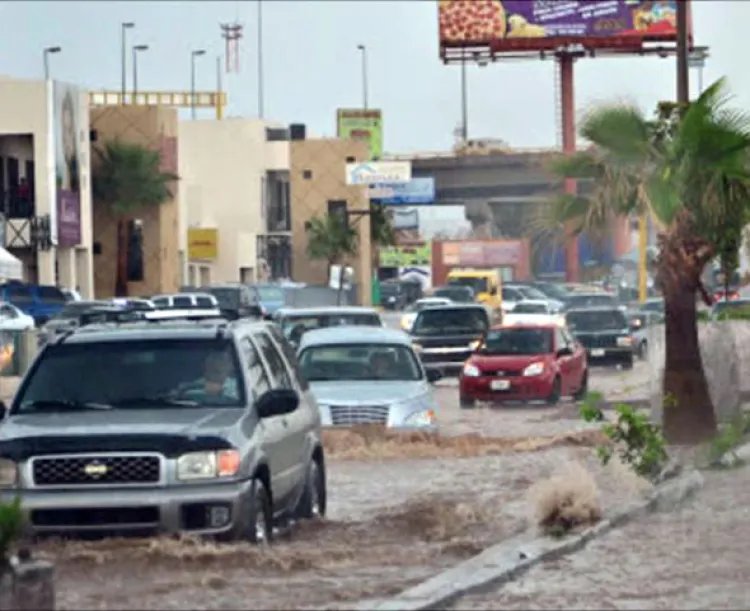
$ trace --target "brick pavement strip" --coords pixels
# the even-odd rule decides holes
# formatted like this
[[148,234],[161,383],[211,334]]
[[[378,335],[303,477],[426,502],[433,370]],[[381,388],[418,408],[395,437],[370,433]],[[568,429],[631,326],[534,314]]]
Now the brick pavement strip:
[[750,609],[750,565],[746,544],[750,536],[750,466],[737,469],[705,472],[704,487],[691,502],[674,512],[651,514],[607,534],[576,554],[539,565],[514,582],[486,593],[464,596],[447,609],[480,611],[494,609],[647,609]]

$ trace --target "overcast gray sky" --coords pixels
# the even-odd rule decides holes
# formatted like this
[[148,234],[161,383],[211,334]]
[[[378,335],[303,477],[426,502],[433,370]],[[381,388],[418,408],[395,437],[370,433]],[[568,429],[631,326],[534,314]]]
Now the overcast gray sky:
[[[305,122],[316,135],[334,135],[336,107],[360,106],[362,98],[359,43],[368,46],[370,107],[383,109],[387,152],[449,149],[460,114],[460,68],[444,66],[438,58],[437,3],[433,1],[299,1],[263,0],[264,30],[266,117],[285,122]],[[257,2],[159,2],[155,1],[125,2],[110,1],[0,2],[0,74],[29,78],[42,78],[42,48],[60,45],[63,53],[51,58],[53,77],[91,88],[120,89],[120,21],[135,21],[136,28],[130,35],[130,43],[151,45],[139,62],[139,89],[188,90],[190,81],[190,50],[205,47],[208,56],[199,59],[198,86],[207,89],[215,88],[215,57],[225,51],[218,24],[238,19],[246,26],[241,48],[241,73],[225,76],[232,115],[257,115],[256,28]],[[526,61],[469,68],[470,136],[501,138],[516,146],[545,147],[555,144],[554,66],[550,62]],[[695,42],[712,47],[704,78],[706,83],[722,75],[728,76],[738,104],[750,109],[750,76],[746,25],[750,22],[750,2],[713,0],[693,2]],[[675,97],[674,59],[650,58],[584,60],[577,65],[576,96],[579,109],[599,100],[626,98],[650,109],[657,100]]]

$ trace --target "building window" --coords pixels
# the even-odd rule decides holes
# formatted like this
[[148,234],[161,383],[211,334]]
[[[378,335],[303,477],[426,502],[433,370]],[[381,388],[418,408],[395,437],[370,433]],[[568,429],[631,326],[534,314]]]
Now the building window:
[[313,170],[303,170],[303,179],[308,180],[312,179],[313,174],[312,171]]
[[354,163],[356,162],[356,158],[352,156],[347,156],[346,159],[346,163]]
[[328,200],[327,204],[328,210],[328,215],[338,214],[342,215],[347,226],[349,221],[347,213],[347,200]]
[[268,171],[266,179],[266,209],[264,225],[268,233],[283,232],[291,232],[289,176],[287,172],[279,171]]

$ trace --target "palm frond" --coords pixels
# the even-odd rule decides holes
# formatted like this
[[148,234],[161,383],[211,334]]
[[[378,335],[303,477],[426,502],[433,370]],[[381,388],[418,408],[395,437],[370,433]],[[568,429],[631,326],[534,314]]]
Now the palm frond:
[[358,251],[358,235],[356,229],[348,224],[345,216],[341,214],[326,214],[328,215],[314,217],[310,219],[307,231],[307,255],[314,260],[326,260],[329,264],[340,263],[344,258],[356,256]]

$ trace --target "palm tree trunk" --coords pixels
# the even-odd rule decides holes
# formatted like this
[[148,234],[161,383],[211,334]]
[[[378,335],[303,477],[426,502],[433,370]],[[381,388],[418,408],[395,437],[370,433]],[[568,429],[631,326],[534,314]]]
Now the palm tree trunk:
[[693,444],[708,440],[717,433],[717,425],[714,410],[703,366],[698,338],[695,291],[688,286],[672,286],[664,292],[665,304],[665,340],[666,352],[663,385],[663,432],[668,442],[676,444]]
[[125,217],[118,217],[117,222],[117,238],[116,271],[115,296],[120,297],[124,297],[128,296],[128,260],[129,238],[129,219]]

